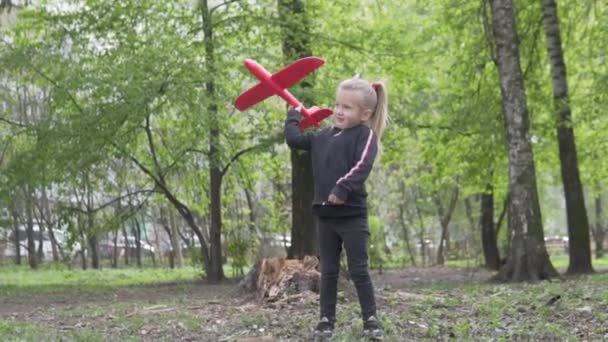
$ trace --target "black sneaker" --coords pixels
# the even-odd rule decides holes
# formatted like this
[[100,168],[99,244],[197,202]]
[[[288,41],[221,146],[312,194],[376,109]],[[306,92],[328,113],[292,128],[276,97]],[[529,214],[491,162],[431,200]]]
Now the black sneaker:
[[366,320],[364,322],[364,328],[363,332],[365,336],[373,340],[382,340],[383,336],[383,332],[381,324],[375,316],[371,316]]
[[326,317],[322,317],[316,327],[313,334],[315,338],[324,339],[328,339],[332,337],[334,328],[334,323],[331,321]]

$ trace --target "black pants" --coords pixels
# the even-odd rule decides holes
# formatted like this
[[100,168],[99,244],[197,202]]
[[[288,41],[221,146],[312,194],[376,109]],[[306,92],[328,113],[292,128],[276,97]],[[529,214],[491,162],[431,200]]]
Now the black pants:
[[329,218],[317,218],[318,233],[321,268],[321,292],[320,296],[321,316],[336,321],[337,284],[339,273],[339,267],[340,255],[343,244],[346,251],[349,273],[355,285],[360,303],[362,316],[364,320],[371,316],[376,314],[376,307],[373,287],[368,270],[368,255],[367,251],[370,234],[366,215],[361,217]]

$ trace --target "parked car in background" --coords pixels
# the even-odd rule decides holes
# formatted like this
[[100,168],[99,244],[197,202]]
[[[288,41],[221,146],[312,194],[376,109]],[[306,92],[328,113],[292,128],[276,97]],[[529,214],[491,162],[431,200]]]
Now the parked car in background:
[[[128,236],[126,242],[125,241],[124,237],[119,237],[116,243],[117,252],[119,256],[124,256],[126,252],[130,256],[136,256],[137,252],[137,247],[135,238],[131,236]],[[114,239],[103,239],[99,244],[99,248],[100,254],[102,258],[112,258],[114,251]],[[141,248],[141,252],[143,257],[151,257],[155,255],[155,248],[146,241],[144,240],[140,240]]]
[[[10,230],[5,240],[0,245],[0,247],[3,247],[1,252],[4,258],[16,258],[16,249],[15,242],[20,244],[21,248],[20,253],[22,257],[28,257],[27,238],[27,234],[24,228],[19,230],[18,242],[16,240],[16,235],[14,230]],[[36,250],[38,250],[40,238],[42,237],[42,251],[44,259],[52,259],[53,256],[52,251],[52,245],[47,231],[41,232],[36,227],[33,232],[34,236]]]

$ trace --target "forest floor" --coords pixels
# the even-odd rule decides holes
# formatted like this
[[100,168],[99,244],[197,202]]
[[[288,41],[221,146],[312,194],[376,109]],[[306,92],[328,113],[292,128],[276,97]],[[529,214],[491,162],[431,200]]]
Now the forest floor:
[[[216,285],[190,279],[186,276],[168,281],[161,275],[118,273],[108,278],[110,270],[86,271],[86,282],[82,272],[61,271],[63,281],[51,283],[43,279],[6,281],[12,276],[0,268],[0,340],[38,341],[43,340],[112,341],[121,340],[212,341],[310,341],[311,332],[318,318],[318,295],[310,292],[285,298],[273,303],[259,303],[240,291],[235,280]],[[388,341],[402,341],[432,339],[481,340],[604,340],[608,338],[608,273],[600,272],[591,276],[572,277],[534,284],[494,284],[486,282],[493,274],[481,268],[453,268],[445,267],[409,268],[373,273],[380,318],[383,323]],[[356,297],[347,290],[339,293],[336,341],[362,340],[362,327]],[[138,276],[142,281],[129,281]]]

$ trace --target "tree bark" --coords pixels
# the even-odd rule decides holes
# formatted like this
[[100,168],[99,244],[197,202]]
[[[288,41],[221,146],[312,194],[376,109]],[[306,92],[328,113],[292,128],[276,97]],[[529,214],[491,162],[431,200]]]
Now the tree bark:
[[46,226],[43,220],[43,215],[37,215],[35,208],[39,208],[41,206],[36,195],[35,189],[32,193],[33,194],[32,203],[33,209],[32,207],[33,218],[38,226],[38,246],[36,251],[39,262],[43,262],[44,258],[44,233]]
[[604,257],[604,250],[603,245],[605,237],[605,232],[603,222],[603,208],[602,203],[601,192],[598,192],[595,197],[595,213],[596,217],[595,228],[593,232],[596,247],[595,251],[597,259]]
[[78,213],[77,218],[77,223],[78,231],[80,239],[81,247],[80,255],[81,257],[81,266],[84,271],[88,268],[86,253],[87,245],[88,243],[86,238],[85,237],[85,230],[84,225],[82,221],[82,214]]
[[216,101],[215,81],[211,75],[215,75],[215,46],[213,38],[213,26],[212,19],[207,0],[200,0],[202,23],[202,27],[204,34],[204,41],[207,72],[208,77],[205,82],[207,95],[209,100],[208,111],[210,126],[209,132],[210,186],[210,206],[211,220],[209,250],[209,263],[207,271],[207,278],[211,283],[216,283],[224,279],[222,263],[222,254],[221,235],[222,227],[221,198],[222,174],[220,156],[220,133],[219,122],[217,118],[218,112]]
[[494,279],[505,281],[536,281],[558,276],[557,272],[551,263],[545,245],[535,174],[534,158],[529,133],[529,122],[524,83],[520,63],[515,11],[513,0],[491,0],[492,24],[496,47],[497,61],[508,149],[510,198],[509,205],[509,227],[511,231],[511,241],[506,263]]
[[589,223],[585,205],[585,200],[580,179],[574,132],[572,126],[571,109],[570,109],[566,68],[561,41],[561,37],[556,4],[555,0],[542,0],[543,14],[546,38],[546,42],[551,70],[554,102],[562,180],[565,194],[568,227],[569,245],[569,265],[567,273],[572,274],[593,273],[591,259],[590,234]]
[[174,259],[174,267],[179,268],[183,268],[183,256],[179,240],[179,229],[175,215],[173,211],[169,210],[169,221],[171,233],[170,235],[170,239],[173,251],[172,255]]
[[40,213],[42,218],[41,221],[46,223],[45,224],[49,234],[49,239],[51,243],[52,253],[54,262],[58,262],[60,259],[60,254],[63,254],[60,247],[57,242],[53,230],[54,222],[51,217],[51,213],[48,195],[47,196],[46,188],[43,186],[41,190],[41,197],[42,205],[41,203]]
[[486,191],[481,196],[481,215],[480,220],[482,245],[485,263],[486,268],[493,270],[498,270],[500,266],[500,257],[497,242],[497,238],[494,223],[494,199],[493,186],[489,184],[486,187]]
[[173,233],[169,225],[169,220],[168,222],[166,211],[161,204],[159,211],[160,215],[160,221],[162,227],[169,237],[171,245],[171,250],[168,255],[169,259],[169,267],[173,270],[175,267],[175,248],[172,242],[178,238],[173,236],[174,232]]
[[253,199],[254,194],[252,194],[250,190],[245,187],[243,187],[246,197],[246,199],[249,211],[249,218],[247,226],[248,226],[249,232],[251,237],[256,236],[256,210],[254,198]]
[[[288,258],[302,258],[306,255],[317,255],[317,234],[316,227],[312,213],[313,191],[314,187],[311,157],[308,152],[292,149],[291,154],[292,180],[292,212],[291,245],[288,251]],[[297,59],[312,55],[310,39],[310,25],[303,0],[278,0],[278,5],[283,41],[283,55],[286,63],[290,63]],[[306,90],[312,88],[310,76],[291,89],[297,97],[301,99],[303,103],[313,103],[311,96]]]
[[88,241],[90,252],[91,261],[91,265],[93,269],[100,269],[99,247],[98,234],[96,231],[94,221],[95,223],[95,213],[92,208],[93,208],[93,192],[87,176],[87,181],[86,188],[87,196],[86,207],[87,223],[86,236]]
[[98,235],[95,231],[94,224],[94,213],[91,212],[87,213],[88,221],[88,226],[86,234],[90,252],[91,262],[91,267],[94,269],[100,269],[99,246]]
[[113,268],[117,268],[118,266],[118,240],[119,230],[117,230],[114,232],[113,243],[112,263],[111,266]]
[[[444,207],[439,194],[435,195],[435,203],[436,205],[441,227],[442,227],[441,235],[437,252],[437,264],[443,265],[445,261],[444,250],[444,241],[447,241],[449,225],[453,213],[457,202],[459,191],[458,186],[455,186],[451,195],[447,210],[447,212]],[[446,244],[446,251],[448,248]]]
[[29,266],[33,269],[37,269],[39,261],[37,255],[36,251],[34,231],[33,212],[33,194],[28,185],[26,185],[24,189],[25,189],[25,196],[26,222],[27,247],[28,253],[28,260]]
[[133,228],[133,234],[135,239],[136,253],[136,261],[138,268],[142,268],[142,263],[141,236],[141,226],[138,219],[134,216],[134,222],[135,224]]
[[21,246],[20,241],[21,237],[19,223],[19,216],[17,211],[17,207],[14,202],[16,197],[13,197],[13,199],[10,203],[10,210],[12,218],[13,224],[13,228],[14,232],[13,234],[14,238],[15,256],[15,265],[21,265]]
[[[427,262],[427,249],[425,236],[426,232],[422,215],[422,211],[418,203],[418,199],[422,197],[419,190],[414,190],[414,203],[416,211],[416,214],[418,218],[420,228],[419,233],[419,239],[421,254],[422,262],[422,266],[426,266]],[[430,252],[429,255],[430,257]]]
[[[143,227],[143,228],[140,233],[140,239],[143,236],[144,241],[150,246],[154,246],[153,245],[149,238],[148,233],[145,226],[145,215],[142,215],[142,219],[144,220]],[[147,251],[150,256],[152,260],[152,266],[155,267],[157,266],[156,261],[156,253],[153,251]]]
[[[412,266],[416,266],[415,254],[411,247],[411,240],[409,230],[406,223],[405,214],[405,204],[400,202],[399,207],[399,220],[401,224],[402,228],[403,235],[405,247],[407,252],[410,257],[410,259]],[[400,185],[401,187],[401,192],[405,194],[405,187],[402,181]]]
[[129,243],[127,230],[123,222],[122,224],[121,222],[121,227],[123,236],[124,244],[124,259],[125,265],[129,265],[129,257],[130,245]]

